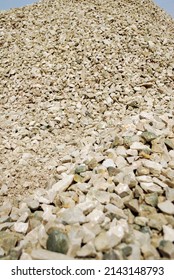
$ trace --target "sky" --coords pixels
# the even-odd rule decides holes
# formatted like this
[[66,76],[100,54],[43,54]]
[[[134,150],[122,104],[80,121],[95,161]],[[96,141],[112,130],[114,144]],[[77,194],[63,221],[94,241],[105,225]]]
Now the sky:
[[[26,5],[31,4],[38,1],[39,0],[0,0],[0,10],[8,10],[6,9],[21,7]],[[156,4],[160,6],[165,10],[166,10],[168,14],[172,15],[174,19],[174,0],[153,0]]]

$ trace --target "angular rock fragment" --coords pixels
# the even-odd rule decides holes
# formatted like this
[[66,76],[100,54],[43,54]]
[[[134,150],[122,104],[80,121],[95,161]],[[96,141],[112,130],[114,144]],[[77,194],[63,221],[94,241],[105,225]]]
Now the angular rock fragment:
[[170,202],[172,201],[167,200],[166,201],[159,203],[158,204],[158,208],[163,212],[167,214],[174,214],[174,204],[172,203]]
[[160,174],[162,169],[162,165],[156,162],[145,159],[142,161],[143,166],[147,168],[149,168],[150,172],[153,174]]
[[67,235],[63,233],[56,229],[53,229],[49,231],[47,242],[46,247],[47,245],[47,250],[59,253],[66,254],[68,250],[68,245],[69,241]]
[[68,224],[83,223],[87,220],[86,219],[81,209],[80,209],[76,207],[68,209],[63,209],[63,211],[59,212],[58,216],[61,217],[62,220]]
[[141,135],[141,136],[146,142],[150,142],[158,137],[153,133],[146,131],[144,131]]
[[137,214],[139,211],[139,207],[138,200],[136,199],[131,199],[131,200],[125,203],[125,204],[132,212]]
[[167,240],[173,242],[174,240],[174,229],[171,228],[171,227],[164,225],[163,225],[164,239],[165,240]]
[[101,224],[104,220],[105,216],[103,212],[101,210],[95,209],[88,215],[87,216],[87,221],[90,221],[94,223],[98,223]]
[[170,241],[162,240],[159,245],[158,249],[161,255],[165,258],[174,259],[174,244]]

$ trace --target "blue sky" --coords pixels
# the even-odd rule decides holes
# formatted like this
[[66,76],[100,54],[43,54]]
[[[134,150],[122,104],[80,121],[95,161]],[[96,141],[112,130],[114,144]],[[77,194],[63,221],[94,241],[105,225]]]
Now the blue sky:
[[[37,0],[0,0],[0,10],[6,10],[12,8],[26,6],[24,5],[35,3],[33,2],[37,2]],[[153,0],[153,1],[164,9],[170,14],[174,17],[174,0]]]
[[174,0],[152,0],[159,6],[160,6],[165,10],[171,15],[172,15],[174,19]]
[[30,4],[37,2],[39,1],[35,0],[0,0],[0,10],[6,10],[12,8],[16,8],[24,6]]

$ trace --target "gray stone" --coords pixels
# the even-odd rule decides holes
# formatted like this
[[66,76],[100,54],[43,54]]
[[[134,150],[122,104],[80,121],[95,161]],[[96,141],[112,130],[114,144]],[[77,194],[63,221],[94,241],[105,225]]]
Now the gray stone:
[[150,142],[158,137],[153,133],[148,131],[144,131],[141,135],[142,138],[145,139],[146,142]]
[[146,194],[145,197],[145,202],[150,205],[154,207],[156,207],[158,203],[158,197],[157,193],[149,193],[151,194]]
[[47,250],[59,253],[66,254],[68,250],[69,247],[69,243],[68,236],[64,233],[56,229],[53,229],[49,231],[48,236],[47,242],[46,246]]
[[84,164],[80,164],[82,165],[78,165],[75,170],[75,173],[79,174],[83,172],[87,171],[87,166]]

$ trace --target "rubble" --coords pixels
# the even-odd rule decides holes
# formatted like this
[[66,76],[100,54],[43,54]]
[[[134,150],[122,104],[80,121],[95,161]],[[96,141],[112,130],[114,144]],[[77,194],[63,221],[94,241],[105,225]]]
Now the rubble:
[[1,111],[0,120],[1,137],[0,142],[0,259],[38,260],[103,259],[135,260],[152,259],[174,259],[174,119],[173,105],[174,101],[174,46],[173,33],[174,21],[151,1],[98,0],[92,1],[43,0],[32,5],[0,13],[0,57],[1,61],[0,106]]

